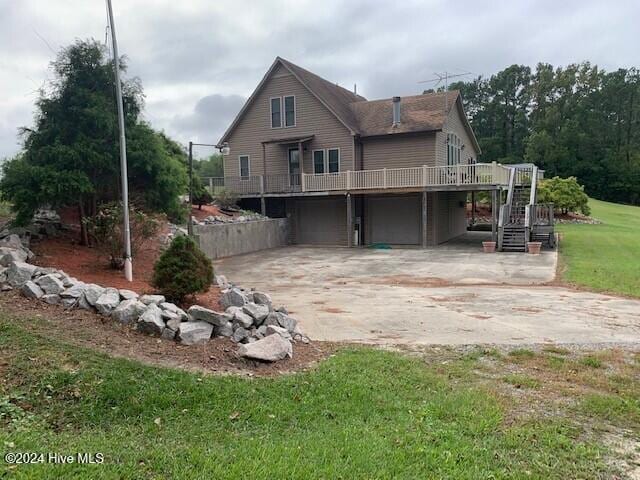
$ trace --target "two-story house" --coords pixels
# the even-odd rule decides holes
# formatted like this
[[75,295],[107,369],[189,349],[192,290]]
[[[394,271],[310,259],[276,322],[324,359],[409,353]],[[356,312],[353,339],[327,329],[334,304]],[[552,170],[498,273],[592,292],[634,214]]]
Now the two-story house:
[[[224,155],[224,186],[238,194],[243,203],[270,216],[289,218],[293,243],[349,246],[382,243],[398,245],[436,245],[466,232],[466,202],[468,191],[492,191],[494,203],[500,201],[497,193],[508,186],[510,170],[502,165],[477,163],[480,148],[464,111],[459,92],[451,91],[369,101],[359,95],[278,57],[274,62],[218,143]],[[494,216],[494,238],[497,221],[497,212]]]

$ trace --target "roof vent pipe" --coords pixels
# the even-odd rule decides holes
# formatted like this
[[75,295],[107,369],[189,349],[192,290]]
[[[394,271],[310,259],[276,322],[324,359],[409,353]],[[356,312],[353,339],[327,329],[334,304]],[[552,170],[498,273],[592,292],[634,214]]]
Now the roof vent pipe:
[[395,96],[392,100],[393,110],[393,126],[396,126],[400,124],[400,120],[401,116],[400,107],[401,98],[399,96]]

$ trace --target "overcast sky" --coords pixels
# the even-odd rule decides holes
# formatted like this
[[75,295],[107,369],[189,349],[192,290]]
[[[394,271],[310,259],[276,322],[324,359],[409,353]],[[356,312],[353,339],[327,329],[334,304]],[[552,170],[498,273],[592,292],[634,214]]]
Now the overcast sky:
[[[418,81],[433,78],[436,71],[463,72],[488,75],[516,62],[533,66],[540,61],[559,65],[588,60],[610,70],[625,66],[640,66],[640,0],[623,1],[581,0],[442,1],[286,0],[113,0],[120,51],[129,58],[129,75],[140,77],[146,94],[145,118],[157,129],[163,130],[180,142],[215,143],[278,54],[287,59],[347,88],[357,84],[359,93],[370,99],[419,93],[426,86]],[[31,125],[37,91],[51,76],[49,65],[58,50],[78,38],[105,39],[106,13],[104,0],[0,0],[0,158],[14,154],[20,149],[17,127]]]

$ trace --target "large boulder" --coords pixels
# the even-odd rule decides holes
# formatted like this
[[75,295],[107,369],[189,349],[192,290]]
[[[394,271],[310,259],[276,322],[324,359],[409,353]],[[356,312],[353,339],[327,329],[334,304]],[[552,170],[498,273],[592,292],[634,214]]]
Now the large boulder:
[[125,300],[136,299],[140,296],[135,292],[130,290],[124,289],[120,289],[119,292],[120,296]]
[[37,299],[41,298],[44,294],[43,290],[33,281],[29,280],[29,281],[25,282],[21,288],[21,293],[28,298],[33,298]]
[[241,310],[236,310],[233,315],[233,320],[234,324],[237,324],[243,327],[248,329],[253,325],[254,321],[253,317],[245,313]]
[[271,296],[267,294],[262,292],[255,291],[254,293],[253,291],[253,302],[259,305],[266,305],[270,307],[272,305],[272,301]]
[[147,306],[137,300],[137,299],[133,298],[132,299],[124,300],[118,304],[118,306],[114,308],[111,314],[112,318],[124,324],[131,324],[136,322],[140,316],[144,313],[147,308]]
[[197,321],[193,322],[181,322],[178,332],[178,336],[181,342],[186,345],[192,345],[208,341],[211,337],[213,330],[213,325],[207,322],[201,321]]
[[86,284],[85,297],[87,301],[90,305],[94,306],[102,294],[104,294],[106,290],[105,288],[99,285],[95,284]]
[[227,310],[226,309],[232,306],[243,307],[248,301],[247,297],[239,290],[235,288],[231,288],[222,294],[219,302],[223,309]]
[[282,327],[286,329],[291,333],[292,333],[296,330],[297,324],[297,320],[296,320],[290,316],[285,314],[280,314],[278,318],[279,324]]
[[33,265],[24,262],[18,261],[13,261],[10,265],[7,271],[7,280],[12,287],[16,287],[20,286],[24,284],[31,279],[37,267]]
[[65,288],[61,280],[54,274],[47,274],[37,278],[36,282],[42,289],[46,294],[60,294]]
[[281,360],[287,357],[292,357],[292,343],[278,334],[271,334],[260,340],[254,342],[241,345],[238,349],[238,354],[244,357],[261,361],[272,362]]
[[146,305],[155,304],[159,304],[165,302],[165,296],[161,295],[153,295],[147,294],[139,297],[139,300]]
[[97,300],[94,305],[98,312],[104,315],[110,315],[114,309],[118,306],[120,302],[120,298],[119,291],[114,288],[107,288],[101,296]]
[[10,247],[0,247],[0,266],[9,266],[12,262],[16,261],[25,262],[28,258],[27,253],[23,250]]
[[24,249],[24,245],[20,238],[17,234],[13,233],[5,237],[0,240],[0,247],[7,247],[19,250]]
[[285,328],[278,326],[274,325],[270,325],[265,327],[266,328],[265,332],[265,336],[268,336],[273,334],[277,334],[288,340],[292,340],[292,336],[290,332]]
[[233,319],[232,315],[225,313],[217,312],[198,305],[192,305],[188,310],[188,314],[193,320],[198,321],[204,321],[210,323],[215,326],[222,326]]
[[231,337],[232,341],[233,341],[237,343],[241,342],[249,338],[250,336],[250,332],[246,329],[240,326],[238,326],[234,331]]
[[163,311],[167,312],[171,312],[177,314],[182,321],[187,321],[189,318],[186,312],[173,303],[167,302],[163,302],[158,305]]
[[52,305],[56,305],[61,303],[61,297],[57,294],[46,294],[41,297],[41,300],[48,304]]
[[217,336],[227,337],[231,337],[232,336],[234,332],[233,325],[231,322],[227,322],[225,325],[221,326],[215,326],[214,329],[214,334]]
[[[60,293],[61,297],[66,298],[71,298],[78,299],[83,296],[88,286],[83,282],[77,281]],[[116,289],[111,289],[114,290]],[[117,289],[116,292],[117,294]]]
[[165,327],[165,323],[162,317],[162,311],[155,303],[151,303],[140,317],[137,326],[138,330],[145,333],[160,335]]
[[252,317],[255,321],[256,326],[261,324],[269,314],[269,307],[265,305],[258,305],[254,303],[248,303],[243,306],[243,312],[248,315]]

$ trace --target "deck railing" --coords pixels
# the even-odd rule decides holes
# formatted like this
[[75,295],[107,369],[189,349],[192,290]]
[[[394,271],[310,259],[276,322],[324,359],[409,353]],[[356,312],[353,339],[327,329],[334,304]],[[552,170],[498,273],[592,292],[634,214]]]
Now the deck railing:
[[229,176],[222,178],[206,178],[203,183],[210,186],[211,190],[225,188],[241,195],[248,195],[269,193],[315,192],[393,189],[433,187],[508,185],[510,169],[497,163],[490,164],[480,164],[428,167],[428,166],[386,169],[347,171],[323,174],[281,175],[275,175],[240,177]]

